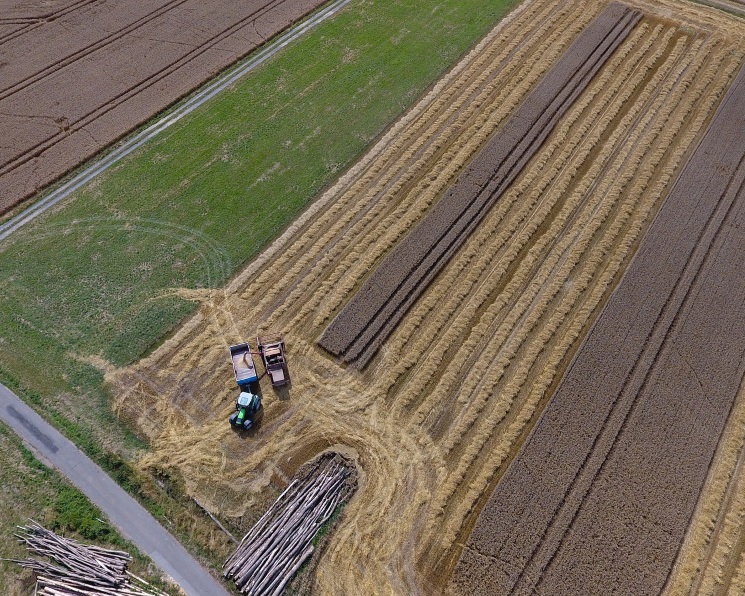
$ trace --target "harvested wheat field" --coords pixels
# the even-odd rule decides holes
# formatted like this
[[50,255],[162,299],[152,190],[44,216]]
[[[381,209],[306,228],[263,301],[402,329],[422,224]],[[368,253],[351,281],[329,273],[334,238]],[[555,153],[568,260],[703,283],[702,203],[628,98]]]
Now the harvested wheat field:
[[[201,304],[197,314],[151,355],[131,367],[106,372],[120,413],[150,439],[153,451],[140,462],[143,469],[173,469],[183,474],[187,490],[214,512],[237,521],[252,520],[301,464],[329,446],[358,463],[360,484],[316,569],[317,593],[442,593],[479,513],[554,392],[577,349],[605,305],[744,61],[743,22],[710,9],[674,0],[605,5],[589,1],[530,0],[521,5],[460,62],[259,258],[222,290],[172,290]],[[226,347],[264,331],[283,331],[287,342],[292,386],[277,393],[262,379],[265,411],[261,425],[247,437],[233,433],[227,424],[236,390]],[[430,263],[405,247],[424,228],[426,241],[445,239]],[[541,129],[520,125],[526,113],[546,116]],[[381,318],[365,299],[389,304],[394,308]],[[395,278],[377,295],[369,280]],[[359,325],[353,333],[334,322],[346,317]],[[733,437],[730,459],[736,457],[743,438]],[[461,206],[443,214],[442,201]],[[371,340],[355,343],[368,329]],[[479,561],[488,570],[493,559]]]
[[47,9],[41,10],[38,3],[17,3],[0,18],[0,130],[4,131],[0,151],[0,213],[5,212],[142,123],[321,4],[322,0],[253,0],[249,2],[201,2],[197,0],[142,0],[137,2],[80,0],[43,3]]
[[[745,236],[741,230],[745,217],[745,79],[744,67],[729,91],[703,139],[682,172],[626,274],[582,346],[534,430],[481,513],[455,576],[464,593],[490,587],[501,593],[605,593],[624,590],[634,594],[655,594],[663,590],[745,372]],[[482,562],[483,555],[495,557],[487,570]]]

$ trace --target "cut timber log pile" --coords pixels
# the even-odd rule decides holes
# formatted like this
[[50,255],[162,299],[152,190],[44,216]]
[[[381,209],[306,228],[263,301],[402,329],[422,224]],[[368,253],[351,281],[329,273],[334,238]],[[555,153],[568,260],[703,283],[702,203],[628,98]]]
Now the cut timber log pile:
[[[128,553],[81,544],[74,540],[60,536],[33,521],[27,526],[19,526],[21,533],[15,535],[32,553],[52,559],[57,565],[37,559],[13,560],[22,567],[32,569],[37,575],[36,595],[44,596],[113,595],[137,596],[151,594],[158,596],[164,593],[127,571],[127,564],[132,559]],[[130,579],[140,582],[144,587],[133,586]]]
[[349,483],[350,471],[339,455],[321,457],[300,479],[294,479],[264,515],[245,536],[236,550],[223,565],[225,578],[232,578],[243,593],[254,595],[280,595],[295,573],[314,551],[313,540],[321,526],[328,521],[339,505],[350,497],[353,488]]

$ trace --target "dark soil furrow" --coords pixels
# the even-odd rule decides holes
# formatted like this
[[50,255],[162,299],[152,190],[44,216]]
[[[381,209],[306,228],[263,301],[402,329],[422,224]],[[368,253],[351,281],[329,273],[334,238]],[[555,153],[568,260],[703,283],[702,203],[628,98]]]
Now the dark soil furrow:
[[520,107],[503,129],[492,139],[427,216],[386,258],[329,326],[319,340],[320,345],[332,353],[361,367],[366,364],[413,303],[456,251],[541,145],[561,117],[641,17],[640,13],[614,2],[589,25]]
[[485,506],[468,541],[477,551],[496,558],[489,566],[466,549],[453,576],[457,591],[478,591],[481,585],[500,592],[533,593],[658,593],[664,585],[696,503],[723,428],[745,370],[745,318],[742,311],[745,298],[745,193],[743,186],[745,143],[740,132],[745,126],[745,67],[730,89],[699,146],[686,165],[619,286],[587,338],[535,428]]

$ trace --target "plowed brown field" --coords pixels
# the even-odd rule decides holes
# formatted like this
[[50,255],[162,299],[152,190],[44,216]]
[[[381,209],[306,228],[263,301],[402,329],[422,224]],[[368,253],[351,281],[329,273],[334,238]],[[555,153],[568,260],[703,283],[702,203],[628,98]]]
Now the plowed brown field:
[[[516,179],[417,300],[362,372],[342,367],[314,342],[381,261],[425,216],[482,147],[506,122],[568,47],[605,6],[592,1],[531,0],[512,13],[261,256],[223,290],[172,290],[201,303],[199,312],[151,356],[131,367],[106,373],[117,397],[117,410],[150,437],[154,451],[142,461],[143,468],[168,467],[182,472],[189,492],[224,516],[254,515],[254,509],[302,463],[329,445],[357,460],[360,468],[360,486],[317,569],[318,593],[439,593],[479,511],[552,394],[578,345],[605,304],[678,173],[705,130],[723,94],[743,62],[742,23],[715,11],[675,0],[627,2],[645,15],[572,105]],[[233,434],[226,421],[236,392],[226,346],[264,330],[285,331],[293,386],[275,395],[264,379],[265,414],[261,426],[248,438]]]
[[0,129],[3,133],[0,145],[0,214],[28,197],[160,111],[321,4],[323,0],[254,0],[236,3],[223,0],[207,3],[196,0],[141,0],[137,2],[80,0],[76,2],[48,2],[42,11],[37,3],[16,3],[0,20]]

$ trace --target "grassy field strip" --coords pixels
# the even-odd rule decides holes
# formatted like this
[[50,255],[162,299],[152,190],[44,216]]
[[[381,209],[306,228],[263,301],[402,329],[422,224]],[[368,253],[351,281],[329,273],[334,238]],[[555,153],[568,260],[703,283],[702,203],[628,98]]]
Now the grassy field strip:
[[[303,255],[301,265],[292,270],[290,274],[296,273],[310,260],[312,256],[319,253],[327,247],[325,239],[316,244],[315,253],[309,253],[298,248],[285,251],[278,261],[276,266],[283,265],[288,261],[294,259],[297,254]],[[336,221],[338,212],[343,210],[339,207],[335,207],[327,214],[319,218],[316,222],[312,223],[306,233],[312,238],[314,232],[328,225],[328,221]],[[279,284],[271,287],[260,304],[263,307],[274,299],[278,291]],[[259,278],[251,283],[267,284],[272,275],[273,269],[267,269]],[[406,136],[416,139],[420,138],[419,127],[414,127],[412,133]],[[324,255],[321,265],[328,263],[335,254],[331,252]],[[356,195],[347,193],[352,204],[364,204],[357,199]],[[376,176],[366,174],[362,180],[376,181]],[[325,235],[332,238],[337,229],[332,229]],[[374,163],[369,169],[379,170],[381,166]],[[447,101],[438,101],[438,108],[443,105],[447,105]],[[424,121],[425,114],[416,118]]]
[[[258,305],[258,309],[265,309],[271,302],[275,300],[278,292],[275,288],[284,287],[280,284],[274,284],[270,283],[274,270],[284,264],[292,261],[295,256],[299,253],[303,255],[298,266],[297,262],[285,277],[294,278],[305,266],[307,261],[326,248],[329,237],[342,236],[342,242],[346,238],[351,236],[351,234],[343,235],[339,231],[348,220],[343,218],[342,221],[329,227],[329,231],[323,235],[321,241],[316,244],[316,252],[306,251],[302,252],[294,249],[286,252],[280,257],[275,267],[268,269],[253,283],[269,285],[272,289],[263,296]],[[181,368],[187,368],[204,356],[206,348],[200,348],[199,350],[192,353],[188,361],[179,361],[170,363],[170,367]],[[265,324],[267,327],[271,327],[273,321],[280,317],[292,304],[292,297],[289,297],[273,314]],[[320,223],[328,227],[331,221],[338,222],[338,216],[337,214],[340,209],[336,207],[330,211],[325,218],[320,218]],[[313,280],[313,273],[304,278],[303,282],[293,290],[294,295],[302,296],[302,292],[307,290],[307,286],[310,282],[306,283],[307,279]],[[323,260],[315,267],[317,269],[325,264],[332,263],[337,254],[332,250],[325,253]],[[485,77],[484,73],[482,69],[483,63],[483,56],[480,56],[478,62],[472,67],[474,72],[480,73],[480,77]],[[296,318],[308,313],[315,306],[314,302],[306,303],[299,312]],[[473,112],[478,112],[478,104],[473,106],[473,97],[469,103],[469,112],[465,112],[466,116],[472,116]],[[481,82],[477,79],[476,83],[471,85],[466,91],[469,95],[481,86]],[[413,127],[414,131],[406,137],[408,138],[419,138],[419,131],[421,124]],[[490,83],[490,89],[502,84],[503,80],[499,79]],[[357,196],[348,191],[343,196],[348,197],[348,201],[352,202],[352,198]],[[449,105],[447,101],[439,101],[437,107],[440,108]],[[362,206],[366,205],[367,201],[354,200],[353,203]],[[454,112],[456,109],[451,106],[444,112],[448,115]],[[314,229],[324,229],[317,221],[312,227]],[[220,370],[211,373],[215,376],[219,376],[224,373]],[[397,193],[388,191],[387,197],[395,197]],[[402,145],[397,147],[408,155],[409,153],[405,151],[405,146]],[[501,119],[507,112],[503,105]],[[492,46],[488,46],[488,51],[493,52],[494,43]],[[496,103],[493,102],[488,105],[502,105],[500,101]],[[206,341],[202,344],[206,347],[210,343]],[[383,188],[389,179],[384,179]],[[423,116],[417,120],[417,123],[425,118]],[[376,187],[373,192],[378,192],[380,188]],[[235,341],[239,340],[237,334],[235,338]],[[446,182],[440,184],[440,189],[445,183]],[[335,250],[339,245],[334,245]],[[485,138],[483,132],[481,138]],[[161,365],[166,364],[161,361]],[[426,120],[423,124],[427,124]],[[500,59],[504,57],[503,54]]]
[[[178,369],[183,368],[183,364],[189,364],[205,355],[204,348],[199,348],[198,351],[189,356],[188,362],[184,363],[181,356],[177,361],[170,363],[170,368]],[[280,270],[280,265],[285,263],[291,256],[295,252],[291,251],[286,251],[280,258],[276,266],[271,268],[271,270]],[[269,283],[269,273],[264,273],[253,284]],[[440,109],[444,106],[448,106],[447,102],[437,102]],[[166,362],[162,361],[157,362],[159,366],[164,366]],[[205,341],[200,343],[204,345],[209,345],[209,342]],[[221,373],[218,372],[213,374],[219,375]],[[477,71],[481,69],[473,69]],[[210,329],[207,333],[211,333]]]

